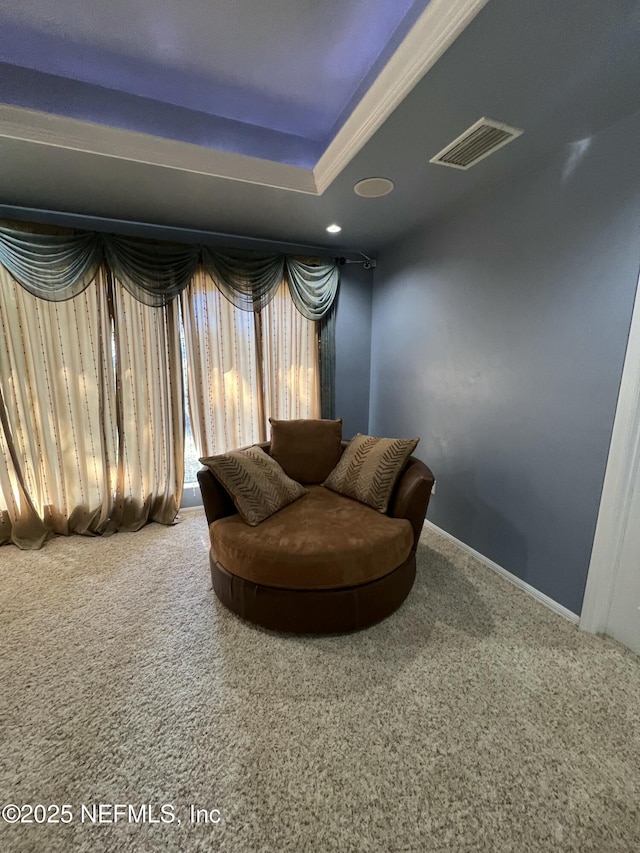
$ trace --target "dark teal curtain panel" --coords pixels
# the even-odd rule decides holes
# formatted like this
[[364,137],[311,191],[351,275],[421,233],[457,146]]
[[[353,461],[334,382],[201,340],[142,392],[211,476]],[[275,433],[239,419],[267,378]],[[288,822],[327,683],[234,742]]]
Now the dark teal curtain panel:
[[0,261],[18,283],[35,296],[51,301],[60,301],[72,298],[83,291],[95,277],[101,264],[105,264],[130,294],[143,304],[160,307],[173,300],[189,284],[199,265],[203,266],[229,301],[242,310],[259,312],[270,302],[284,276],[297,309],[309,320],[318,321],[327,315],[334,301],[339,281],[339,266],[334,262],[307,262],[287,256],[235,251],[220,252],[203,245],[157,243],[126,237],[88,232],[72,232],[67,235],[49,235],[0,227]]
[[198,251],[193,247],[185,245],[151,244],[123,237],[110,235],[102,238],[105,261],[112,273],[132,296],[142,303],[152,306],[161,306],[170,302],[184,290],[194,276],[199,262]]
[[327,312],[319,321],[320,379],[320,395],[321,417],[331,419],[336,418],[335,405],[335,381],[336,347],[335,337],[336,301],[334,300]]
[[50,301],[62,301],[72,298],[82,292],[94,279],[103,260],[103,244],[100,235],[89,232],[78,235],[72,234],[68,236],[33,234],[0,227],[0,261],[15,280],[34,296]]
[[202,254],[203,266],[229,301],[243,311],[260,311],[272,300],[283,278],[285,259],[283,255],[271,255],[241,251],[222,253],[203,246]]
[[326,316],[334,302],[337,291],[339,277],[337,264],[316,265],[299,261],[291,257],[286,257],[285,261],[287,278],[291,295],[294,303],[302,315],[311,320],[320,320]]

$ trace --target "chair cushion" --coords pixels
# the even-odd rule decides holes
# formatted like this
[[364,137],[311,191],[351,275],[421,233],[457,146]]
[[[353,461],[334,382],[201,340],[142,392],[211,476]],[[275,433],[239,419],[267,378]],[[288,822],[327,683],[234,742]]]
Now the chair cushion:
[[324,481],[339,461],[342,451],[342,420],[310,419],[278,420],[270,417],[271,433],[270,454],[281,466],[287,475],[298,482],[306,484],[318,484]]
[[213,457],[204,457],[200,459],[201,463],[207,466],[230,494],[238,511],[247,524],[255,526],[288,504],[296,500],[306,493],[306,489],[286,475],[278,463],[274,460],[259,447],[254,446],[249,448],[233,451]]
[[213,557],[231,573],[258,584],[293,589],[325,589],[357,585],[385,576],[404,562],[411,553],[413,542],[413,532],[410,521],[383,516],[363,504],[330,491],[322,486],[310,486],[306,495],[270,517],[258,527],[248,527],[237,514],[214,521],[209,528]]
[[397,480],[409,457],[416,447],[419,439],[401,439],[379,438],[367,435],[357,434],[348,445],[336,467],[327,478],[324,484],[327,488],[360,501],[384,514],[387,510],[390,498]]

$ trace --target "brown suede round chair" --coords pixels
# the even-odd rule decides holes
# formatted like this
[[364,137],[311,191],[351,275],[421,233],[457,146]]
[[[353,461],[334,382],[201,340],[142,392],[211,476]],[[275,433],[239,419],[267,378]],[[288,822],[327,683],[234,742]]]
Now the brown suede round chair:
[[[415,578],[415,553],[434,481],[432,471],[418,459],[410,456],[394,487],[386,514],[316,483],[306,485],[308,493],[252,528],[245,523],[235,508],[233,500],[208,467],[197,472],[211,539],[210,565],[214,592],[222,603],[244,619],[270,629],[301,633],[340,633],[361,629],[381,620],[397,609],[408,595]],[[266,453],[271,453],[270,441],[259,445]],[[339,453],[348,445],[343,441]]]

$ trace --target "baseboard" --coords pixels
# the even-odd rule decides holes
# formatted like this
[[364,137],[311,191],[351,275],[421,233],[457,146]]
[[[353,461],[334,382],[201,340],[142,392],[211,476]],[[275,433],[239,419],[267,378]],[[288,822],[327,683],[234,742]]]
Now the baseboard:
[[432,530],[447,539],[472,556],[484,565],[491,569],[544,605],[574,624],[579,624],[579,616],[499,565],[428,520],[424,520],[424,527]]

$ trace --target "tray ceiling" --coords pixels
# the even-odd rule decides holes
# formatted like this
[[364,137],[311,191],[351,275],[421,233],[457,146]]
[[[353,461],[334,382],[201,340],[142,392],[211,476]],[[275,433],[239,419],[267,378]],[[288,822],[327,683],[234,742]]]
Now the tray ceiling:
[[[411,232],[489,196],[499,184],[517,187],[518,176],[551,162],[557,165],[558,199],[580,170],[589,169],[602,130],[640,112],[640,6],[635,0],[432,0],[425,6],[368,0],[265,0],[261,3],[244,0],[159,0],[82,4],[77,0],[0,0],[0,216],[173,239],[215,240],[221,245],[272,241],[344,252],[354,248],[370,256]],[[467,171],[436,166],[429,160],[483,116],[525,130],[522,135]],[[362,81],[349,91],[340,77],[326,100],[319,90],[321,74],[341,74],[372,24],[363,14],[390,6],[397,12],[400,29],[387,29],[387,38]],[[238,112],[219,115],[201,110],[207,87],[195,85],[203,69],[216,78],[210,100],[222,114],[224,97],[236,86],[249,92],[257,109],[276,102],[288,106],[264,109],[268,121]],[[394,191],[380,198],[360,197],[353,187],[364,179],[385,177],[394,183]],[[303,72],[293,81],[288,49],[294,50],[301,32],[310,38]],[[172,98],[162,82],[169,68],[194,82]],[[203,20],[226,9],[232,17],[208,39]],[[185,39],[196,53],[219,37],[217,56],[190,57],[184,50]],[[118,89],[104,77],[99,85],[90,75],[104,72],[106,59],[119,75]],[[285,113],[302,121],[294,129],[279,121]],[[125,9],[128,15],[116,38],[113,26]],[[331,222],[343,226],[338,235],[324,231]],[[263,74],[268,51],[274,74]],[[174,128],[189,132],[191,141],[180,139]],[[246,49],[231,34],[233,21]],[[333,120],[324,108],[333,101]]]
[[[0,132],[9,137],[33,141],[305,192],[320,193],[480,9],[487,0],[307,0],[216,0],[117,0],[88,7],[82,0],[59,0],[54,4],[25,0],[18,4],[0,0]],[[282,169],[247,162],[248,157],[290,168]]]

